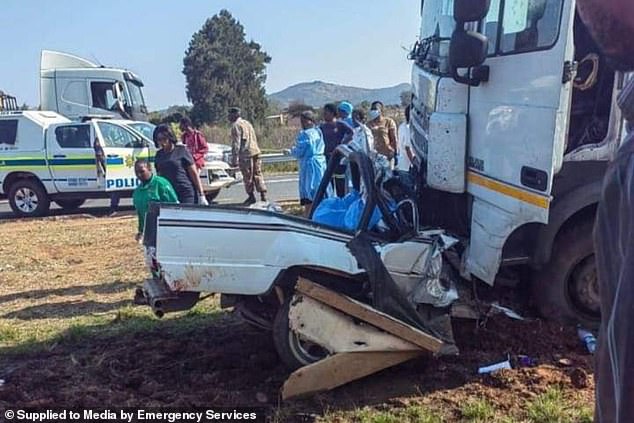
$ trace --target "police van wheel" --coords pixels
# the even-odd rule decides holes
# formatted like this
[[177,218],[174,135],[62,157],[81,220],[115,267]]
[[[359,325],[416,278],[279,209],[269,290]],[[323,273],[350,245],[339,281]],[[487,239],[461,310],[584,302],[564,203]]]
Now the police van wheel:
[[593,231],[593,221],[591,220],[567,229],[558,235],[554,245],[551,260],[535,275],[531,286],[533,303],[544,317],[556,321],[571,323],[578,323],[588,328],[597,328],[600,322],[600,304],[592,235]]
[[67,210],[74,210],[80,207],[84,204],[85,200],[86,199],[68,199],[66,200],[55,200],[55,203],[59,205],[62,209]]
[[311,364],[324,358],[328,355],[327,351],[318,345],[303,339],[290,328],[289,313],[292,297],[285,301],[283,305],[277,311],[273,324],[273,338],[275,347],[279,357],[286,366],[291,370],[295,370],[301,367]]
[[46,215],[50,207],[50,200],[44,188],[38,181],[31,179],[22,179],[14,182],[9,190],[9,199],[10,207],[16,215],[23,217],[34,217]]

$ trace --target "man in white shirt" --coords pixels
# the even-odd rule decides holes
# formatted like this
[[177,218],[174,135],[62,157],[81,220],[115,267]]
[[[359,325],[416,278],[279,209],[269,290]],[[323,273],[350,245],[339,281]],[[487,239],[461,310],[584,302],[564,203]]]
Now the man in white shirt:
[[398,129],[398,169],[402,171],[409,171],[410,168],[414,159],[414,155],[411,143],[409,121],[410,123],[410,106],[408,105],[405,109],[405,119],[401,124]]

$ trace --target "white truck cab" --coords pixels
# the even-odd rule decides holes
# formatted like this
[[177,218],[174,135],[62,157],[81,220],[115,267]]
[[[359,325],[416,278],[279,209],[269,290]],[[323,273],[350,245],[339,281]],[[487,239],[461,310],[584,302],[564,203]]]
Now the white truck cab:
[[141,121],[146,121],[148,116],[142,89],[143,83],[139,77],[127,70],[101,66],[79,57],[65,53],[43,50],[41,54],[40,71],[40,93],[41,109],[55,111],[73,120],[78,120],[86,116],[109,116]]
[[493,285],[500,272],[511,271],[522,277],[532,272],[533,299],[544,315],[558,318],[597,321],[599,302],[591,239],[594,215],[600,194],[602,178],[608,162],[621,143],[623,123],[614,99],[623,85],[624,76],[610,67],[577,14],[575,0],[423,0],[421,7],[422,22],[420,40],[410,56],[414,62],[412,78],[414,96],[411,121],[413,145],[418,159],[416,165],[425,189],[419,199],[424,224],[446,229],[466,239],[461,272],[465,278],[476,278]]
[[[0,194],[7,195],[12,210],[19,216],[41,216],[48,212],[52,200],[63,208],[71,209],[79,207],[88,198],[107,198],[114,194],[128,198],[139,183],[134,172],[134,163],[138,158],[152,161],[157,150],[152,141],[143,135],[142,128],[135,128],[138,122],[101,119],[93,119],[83,122],[72,121],[54,112],[26,111],[0,112]],[[225,162],[208,162],[200,175],[207,197],[214,198],[221,188],[236,182],[228,173],[229,167]]]

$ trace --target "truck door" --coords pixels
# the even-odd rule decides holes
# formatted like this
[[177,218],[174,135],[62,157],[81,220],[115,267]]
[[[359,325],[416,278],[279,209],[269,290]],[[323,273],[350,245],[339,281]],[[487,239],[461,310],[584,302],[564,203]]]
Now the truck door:
[[474,198],[471,225],[471,243],[466,262],[466,270],[491,284],[499,266],[504,243],[515,229],[529,222],[547,223],[553,176],[561,167],[566,139],[571,88],[571,77],[568,71],[574,52],[572,29],[575,4],[574,0],[492,0],[488,15],[480,25],[480,30],[489,40],[488,58],[484,64],[489,67],[489,80],[470,89],[469,112],[469,135],[467,188]]
[[106,191],[129,191],[134,189],[140,183],[136,177],[134,170],[134,164],[137,159],[150,159],[150,153],[149,144],[139,135],[130,130],[124,126],[108,121],[99,120],[95,122],[103,150],[105,165],[104,179]]
[[55,187],[60,192],[98,191],[98,177],[92,140],[96,137],[94,129],[90,123],[57,124],[49,128],[47,132],[47,161]]

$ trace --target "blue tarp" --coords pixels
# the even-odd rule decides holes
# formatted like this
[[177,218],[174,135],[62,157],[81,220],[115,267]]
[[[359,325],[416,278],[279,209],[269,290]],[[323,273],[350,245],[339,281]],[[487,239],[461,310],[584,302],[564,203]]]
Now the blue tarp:
[[[362,215],[365,203],[358,191],[353,191],[343,198],[335,197],[327,198],[323,200],[313,214],[312,220],[319,223],[351,231],[356,230]],[[377,206],[371,217],[369,225],[370,230],[381,220],[381,215]]]

